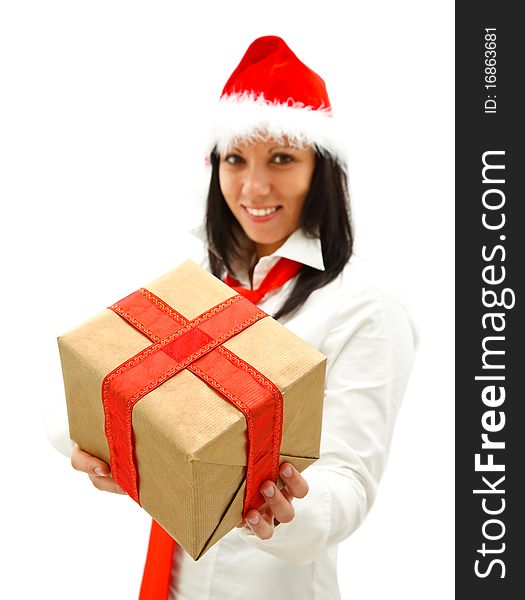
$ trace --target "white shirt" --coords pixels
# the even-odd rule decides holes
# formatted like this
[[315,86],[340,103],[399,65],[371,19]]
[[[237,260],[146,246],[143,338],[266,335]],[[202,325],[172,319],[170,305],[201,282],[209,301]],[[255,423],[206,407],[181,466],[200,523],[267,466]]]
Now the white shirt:
[[[310,486],[306,498],[293,500],[295,516],[291,522],[278,524],[270,540],[261,540],[246,527],[233,529],[196,562],[183,552],[179,574],[177,600],[334,600],[340,598],[337,576],[337,544],[346,538],[360,525],[375,499],[377,487],[385,466],[394,426],[413,362],[418,335],[403,299],[383,274],[378,273],[365,261],[353,256],[340,275],[325,287],[313,292],[301,308],[291,316],[280,319],[281,323],[328,357],[323,416],[320,459],[301,473]],[[307,239],[299,229],[273,254],[260,259],[254,268],[253,283],[255,288],[281,256],[324,270],[320,241]],[[294,284],[295,278],[270,293],[258,304],[266,313],[275,314]],[[71,446],[66,432],[59,433],[49,430],[48,434],[55,447],[63,451]],[[242,285],[249,287],[248,278],[236,273]],[[172,580],[170,600],[175,598]]]
[[[362,259],[353,256],[342,273],[330,284],[312,293],[304,305],[293,316],[280,319],[281,323],[328,357],[324,404],[320,459],[301,473],[310,486],[306,498],[293,500],[295,518],[289,523],[280,523],[270,540],[261,540],[246,527],[233,529],[196,562],[184,552],[180,569],[177,600],[333,600],[340,598],[337,576],[337,544],[346,538],[360,525],[373,502],[386,461],[395,422],[412,365],[418,336],[404,302],[394,287],[386,283],[386,277],[377,273]],[[320,241],[306,238],[298,229],[274,254],[260,258],[253,272],[253,288],[257,287],[267,273],[281,256],[324,270]],[[259,305],[266,313],[275,314],[295,282],[295,277],[279,289],[269,293]],[[248,277],[235,273],[241,284],[249,288]],[[170,600],[175,598],[172,585]]]

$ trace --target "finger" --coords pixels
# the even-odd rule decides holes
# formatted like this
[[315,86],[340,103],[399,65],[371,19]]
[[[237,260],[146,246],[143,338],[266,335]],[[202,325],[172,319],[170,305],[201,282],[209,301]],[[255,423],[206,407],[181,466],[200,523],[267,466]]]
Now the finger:
[[[280,490],[283,495],[290,503],[292,502],[294,498],[293,496],[285,486]],[[280,521],[274,518],[274,524],[276,528],[280,523]]]
[[291,493],[286,486],[281,489],[281,492],[286,499],[290,502],[292,502],[294,498],[293,494],[291,494]]
[[126,494],[126,493],[111,477],[105,476],[100,476],[89,474],[88,476],[95,487],[100,490],[103,491],[121,494]]
[[267,514],[260,515],[262,514],[255,510],[249,512],[247,515],[247,524],[254,534],[261,539],[266,540],[272,537],[274,528],[272,516]]
[[[263,503],[258,509],[259,514],[264,514],[268,511],[268,507],[267,503]],[[241,528],[239,527],[244,527],[248,526],[248,524],[246,520],[246,518],[243,518],[239,524],[235,527]]]
[[297,498],[302,498],[306,496],[309,489],[307,481],[306,481],[295,467],[289,463],[283,463],[280,467],[280,476],[291,494]]
[[71,454],[71,465],[77,470],[95,475],[108,477],[109,473],[109,468],[107,464],[95,457],[80,449],[76,443]]
[[277,487],[272,481],[265,481],[261,487],[261,492],[264,496],[266,501],[273,516],[281,523],[287,523],[293,520],[295,513],[294,509],[291,503]]

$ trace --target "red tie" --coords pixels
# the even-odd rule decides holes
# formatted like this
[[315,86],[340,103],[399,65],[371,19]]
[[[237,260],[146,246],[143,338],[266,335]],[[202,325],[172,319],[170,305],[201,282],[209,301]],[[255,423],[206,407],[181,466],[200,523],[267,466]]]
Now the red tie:
[[280,258],[276,264],[271,268],[257,289],[254,290],[241,287],[239,281],[227,274],[225,279],[225,283],[254,304],[258,304],[263,298],[267,294],[271,291],[280,287],[299,272],[302,267],[302,263],[285,258]]
[[[153,519],[148,550],[141,588],[139,600],[168,600],[170,580],[176,585],[180,563],[182,559],[182,548]],[[281,257],[276,264],[271,268],[257,289],[253,290],[241,287],[238,280],[226,274],[225,283],[256,305],[268,292],[280,287],[298,273],[302,267],[302,263]]]

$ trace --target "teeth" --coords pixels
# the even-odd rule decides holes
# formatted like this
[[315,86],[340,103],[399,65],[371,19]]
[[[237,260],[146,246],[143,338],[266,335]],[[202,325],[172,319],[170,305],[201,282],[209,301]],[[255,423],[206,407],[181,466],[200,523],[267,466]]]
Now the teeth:
[[264,209],[257,209],[253,208],[245,207],[246,209],[249,213],[250,214],[254,216],[266,216],[273,213],[277,210],[277,207],[268,208]]

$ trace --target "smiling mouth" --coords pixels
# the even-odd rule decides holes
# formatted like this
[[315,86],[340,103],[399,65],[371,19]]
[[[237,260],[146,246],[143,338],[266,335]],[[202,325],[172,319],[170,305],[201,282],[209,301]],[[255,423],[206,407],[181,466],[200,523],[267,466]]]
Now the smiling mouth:
[[243,208],[251,215],[257,217],[261,217],[268,216],[276,212],[281,207],[277,206],[265,208],[256,208],[245,206],[243,204]]

